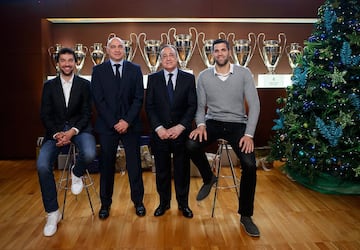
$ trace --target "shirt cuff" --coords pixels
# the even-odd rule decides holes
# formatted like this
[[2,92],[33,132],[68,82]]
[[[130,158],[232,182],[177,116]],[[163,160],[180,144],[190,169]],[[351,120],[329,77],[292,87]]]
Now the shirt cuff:
[[206,124],[204,123],[199,123],[197,126],[197,127],[204,126],[206,127]]
[[161,125],[155,128],[155,132],[156,132],[160,129],[164,127]]
[[78,129],[74,127],[71,128],[74,130],[75,130],[75,135],[78,135],[79,133],[79,129]]
[[253,136],[249,134],[244,134],[245,136],[249,136],[247,137],[253,138]]

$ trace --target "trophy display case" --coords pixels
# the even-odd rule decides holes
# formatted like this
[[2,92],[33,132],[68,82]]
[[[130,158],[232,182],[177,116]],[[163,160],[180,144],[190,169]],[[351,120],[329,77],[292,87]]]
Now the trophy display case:
[[[123,39],[127,50],[126,59],[140,65],[144,76],[144,86],[146,90],[147,76],[160,69],[159,52],[162,45],[166,43],[174,45],[177,49],[179,54],[179,68],[189,71],[197,77],[201,71],[215,64],[211,54],[211,47],[214,40],[219,38],[226,39],[229,43],[231,51],[231,62],[238,65],[248,67],[253,74],[261,102],[261,110],[255,140],[256,146],[266,146],[271,136],[271,129],[277,106],[276,99],[281,96],[286,96],[285,87],[291,84],[291,77],[295,64],[295,59],[302,51],[303,43],[311,33],[315,19],[307,18],[303,19],[279,18],[268,19],[264,18],[154,18],[134,18],[130,20],[126,18],[88,19],[66,19],[44,18],[42,22],[42,45],[44,68],[43,76],[44,80],[56,76],[58,69],[55,60],[60,47],[76,48],[80,61],[77,72],[87,79],[91,79],[92,67],[108,59],[106,52],[106,45],[110,36],[115,35]],[[146,131],[149,125],[144,125]]]

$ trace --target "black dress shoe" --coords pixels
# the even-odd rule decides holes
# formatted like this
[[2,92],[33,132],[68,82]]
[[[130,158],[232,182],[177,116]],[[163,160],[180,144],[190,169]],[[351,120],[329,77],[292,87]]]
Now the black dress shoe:
[[193,218],[193,213],[191,209],[187,206],[181,207],[183,206],[179,206],[179,210],[181,210],[183,214],[184,217],[189,218]]
[[145,216],[146,212],[146,210],[143,203],[140,204],[136,205],[135,204],[136,215],[141,216],[139,217]]
[[205,199],[209,194],[211,190],[211,187],[216,183],[217,179],[218,178],[214,175],[213,174],[212,178],[209,183],[203,184],[203,186],[201,187],[197,196],[196,199],[198,201]]
[[154,213],[154,216],[162,216],[166,211],[166,210],[170,209],[170,205],[159,205],[158,208],[157,207]]
[[102,205],[99,211],[99,218],[103,220],[104,220],[109,217],[110,207],[111,206],[106,206]]

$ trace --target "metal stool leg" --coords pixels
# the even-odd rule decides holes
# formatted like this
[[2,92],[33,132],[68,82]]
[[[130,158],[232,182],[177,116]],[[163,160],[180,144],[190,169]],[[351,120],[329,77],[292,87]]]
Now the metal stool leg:
[[[64,195],[62,213],[62,219],[64,218],[65,206],[66,205],[67,191],[70,187],[69,184],[71,177],[71,168],[76,162],[76,149],[74,144],[70,144],[70,146],[63,171],[58,183],[58,193],[62,188],[64,191]],[[86,168],[86,172],[82,178],[87,195],[92,214],[94,217],[94,210],[89,190],[89,187],[92,186],[95,193],[99,199],[100,202],[100,198],[98,193],[97,193],[95,188],[94,185],[94,181],[87,169]],[[65,184],[62,183],[65,182]]]
[[[212,217],[214,217],[215,206],[217,197],[217,193],[218,189],[223,188],[230,188],[234,187],[236,192],[237,198],[239,197],[239,189],[238,191],[239,182],[236,176],[235,171],[234,165],[231,158],[229,151],[228,145],[226,140],[220,139],[218,141],[219,144],[218,149],[213,162],[213,171],[218,163],[216,173],[217,181],[215,184],[215,190],[213,203],[212,210]],[[219,187],[219,179],[222,177],[229,177],[231,176],[220,176],[221,172],[222,166],[221,162],[223,149],[225,145],[225,149],[226,155],[230,165],[231,175],[232,180],[233,178],[233,185]]]

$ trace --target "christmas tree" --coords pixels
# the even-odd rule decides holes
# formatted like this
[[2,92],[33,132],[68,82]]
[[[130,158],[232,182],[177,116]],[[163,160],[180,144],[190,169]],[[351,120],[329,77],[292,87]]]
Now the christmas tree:
[[337,193],[360,194],[360,94],[359,90],[360,80],[360,7],[358,0],[328,0],[318,9],[318,21],[315,23],[313,33],[304,43],[305,47],[302,55],[298,56],[297,61],[298,65],[293,72],[292,80],[293,84],[286,89],[286,98],[277,99],[282,108],[277,110],[279,118],[274,120],[275,124],[273,128],[276,132],[270,143],[271,149],[269,160],[285,160],[284,170],[295,180],[312,189],[325,193]]

